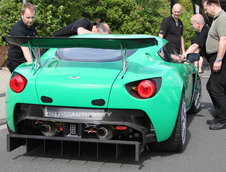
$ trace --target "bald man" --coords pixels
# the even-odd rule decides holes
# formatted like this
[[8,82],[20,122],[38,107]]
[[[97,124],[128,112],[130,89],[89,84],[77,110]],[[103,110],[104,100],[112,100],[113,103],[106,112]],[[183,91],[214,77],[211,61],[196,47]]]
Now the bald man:
[[[210,27],[206,24],[205,23],[203,16],[200,14],[196,14],[191,17],[191,26],[197,33],[195,37],[192,42],[192,44],[183,55],[186,57],[188,53],[198,53],[202,56],[206,57],[209,62],[208,54],[206,52],[206,45],[205,47],[207,37],[208,35],[209,29]],[[199,71],[199,73],[202,73],[202,68],[203,58],[201,57],[199,61],[199,66],[196,63],[195,65],[199,67]]]
[[160,28],[159,33],[159,37],[166,39],[173,47],[177,52],[179,55],[181,49],[183,54],[185,51],[184,45],[183,30],[183,24],[179,17],[181,15],[182,9],[181,5],[177,3],[177,4],[174,5],[172,9],[172,15],[163,19]]

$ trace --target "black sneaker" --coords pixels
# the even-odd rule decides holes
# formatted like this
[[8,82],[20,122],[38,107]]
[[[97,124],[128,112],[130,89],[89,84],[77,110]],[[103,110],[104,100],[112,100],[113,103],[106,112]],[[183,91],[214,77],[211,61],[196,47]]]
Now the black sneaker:
[[218,120],[214,118],[210,120],[208,120],[205,122],[209,125],[211,125],[218,122]]
[[216,123],[214,123],[209,126],[209,129],[212,130],[217,130],[226,129],[226,123],[222,123],[218,122]]

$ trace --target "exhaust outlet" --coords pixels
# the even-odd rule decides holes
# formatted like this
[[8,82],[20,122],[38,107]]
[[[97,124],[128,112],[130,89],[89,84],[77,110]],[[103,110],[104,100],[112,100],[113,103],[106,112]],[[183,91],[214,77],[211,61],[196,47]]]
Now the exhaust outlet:
[[108,126],[103,126],[99,128],[98,128],[96,132],[97,136],[100,140],[110,140],[113,136],[113,131],[112,127]]
[[44,123],[40,126],[40,130],[43,135],[46,136],[53,136],[57,135],[60,131],[60,127],[55,123],[50,122],[48,123]]

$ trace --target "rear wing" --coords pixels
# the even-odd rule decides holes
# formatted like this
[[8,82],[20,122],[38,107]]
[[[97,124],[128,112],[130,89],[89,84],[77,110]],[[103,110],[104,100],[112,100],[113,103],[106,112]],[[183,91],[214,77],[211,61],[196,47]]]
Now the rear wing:
[[[36,65],[40,58],[40,51],[39,53],[40,48],[66,48],[79,47],[88,48],[111,49],[121,49],[123,60],[123,69],[124,73],[126,72],[127,68],[127,63],[126,50],[129,49],[136,49],[143,48],[156,45],[158,44],[158,42],[155,37],[135,35],[130,35],[130,37],[127,35],[113,35],[109,34],[98,36],[95,34],[93,38],[93,34],[89,34],[89,35],[74,37],[67,38],[57,37],[28,37],[6,36],[2,36],[3,40],[9,43],[10,44],[16,45],[18,46],[29,47],[31,52],[35,57],[36,61]],[[37,54],[36,54],[33,49],[35,48],[39,49]]]
[[19,46],[37,48],[66,48],[79,47],[90,48],[111,49],[121,49],[121,45],[127,49],[135,49],[142,48],[155,45],[159,42],[154,38],[135,38],[121,37],[123,38],[117,37],[101,37],[97,38],[77,37],[66,38],[58,37],[28,37],[6,36],[2,36],[3,40],[11,44]]

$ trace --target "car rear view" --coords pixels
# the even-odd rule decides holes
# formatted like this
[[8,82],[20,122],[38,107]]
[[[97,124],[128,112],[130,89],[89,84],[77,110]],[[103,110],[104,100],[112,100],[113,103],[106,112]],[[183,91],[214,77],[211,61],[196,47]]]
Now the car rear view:
[[39,146],[43,146],[44,154],[51,145],[53,141],[57,143],[61,153],[64,154],[68,143],[76,145],[80,157],[82,148],[88,143],[96,145],[96,155],[99,156],[100,147],[104,145],[114,145],[115,157],[119,158],[121,147],[126,146],[131,146],[134,150],[135,161],[139,161],[139,156],[147,144],[166,141],[172,137],[181,141],[170,150],[177,151],[181,151],[185,143],[186,133],[186,98],[183,92],[183,81],[169,64],[164,62],[157,53],[161,46],[155,37],[144,35],[123,36],[115,35],[105,35],[101,36],[93,34],[67,38],[23,38],[7,37],[9,42],[32,48],[50,48],[41,58],[39,53],[35,55],[36,61],[32,64],[24,64],[17,68],[11,77],[6,97],[6,109],[7,121],[9,132],[7,146],[9,152],[24,144],[27,146],[27,151]]

